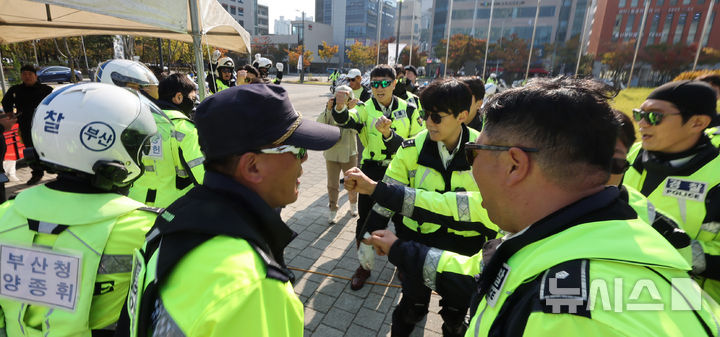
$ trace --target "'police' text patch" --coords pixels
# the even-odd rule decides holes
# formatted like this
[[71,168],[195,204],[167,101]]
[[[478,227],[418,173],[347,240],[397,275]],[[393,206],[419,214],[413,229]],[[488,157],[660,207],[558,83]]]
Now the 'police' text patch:
[[708,188],[707,183],[685,180],[673,177],[668,177],[665,182],[663,190],[663,195],[677,198],[704,202]]

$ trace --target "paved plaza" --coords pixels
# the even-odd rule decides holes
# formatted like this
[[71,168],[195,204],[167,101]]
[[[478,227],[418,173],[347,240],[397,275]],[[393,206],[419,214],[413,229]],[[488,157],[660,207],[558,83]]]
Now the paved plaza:
[[[351,337],[374,336],[390,336],[391,313],[399,301],[401,294],[396,270],[386,257],[376,257],[374,269],[369,280],[383,285],[366,284],[360,291],[351,291],[349,279],[359,264],[356,255],[354,238],[356,218],[350,215],[347,194],[344,190],[340,194],[340,206],[336,224],[328,224],[328,203],[325,161],[321,152],[309,151],[309,159],[304,163],[298,201],[283,209],[282,217],[298,235],[285,250],[285,261],[294,271],[296,277],[295,290],[305,307],[305,336],[322,337],[347,336]],[[314,85],[282,84],[289,92],[294,106],[305,118],[315,120],[330,97],[328,86]],[[412,336],[441,336],[442,320],[438,314],[438,296],[433,294],[427,318],[419,323]],[[8,196],[27,187],[24,183],[30,178],[30,170],[26,167],[17,170],[20,181],[8,183]],[[43,181],[51,180],[55,176],[46,174]]]

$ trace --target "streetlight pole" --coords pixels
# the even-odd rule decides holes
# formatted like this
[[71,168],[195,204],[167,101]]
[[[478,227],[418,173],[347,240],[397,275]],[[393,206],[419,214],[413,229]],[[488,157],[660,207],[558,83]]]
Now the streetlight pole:
[[382,8],[384,4],[384,0],[378,0],[378,12],[377,16],[378,18],[376,27],[377,33],[376,41],[377,47],[377,53],[376,64],[380,64],[380,41],[381,35],[382,15]]
[[575,76],[573,77],[577,78],[578,76],[579,68],[581,60],[584,42],[585,41],[587,26],[591,10],[590,5],[592,5],[592,2],[588,2],[587,12],[586,13],[585,18],[583,22],[583,28],[579,44],[578,56],[575,71]]
[[[486,45],[484,59],[482,77],[483,82],[485,79],[487,59],[488,58],[489,46],[491,34],[492,21],[494,6],[494,0],[492,0],[491,5],[490,12],[490,16],[488,26],[487,36],[486,41]],[[502,30],[501,33],[502,35]]]
[[414,26],[415,14],[414,16],[416,3],[413,3],[412,14],[411,27],[411,31],[410,35],[411,37],[409,53],[409,58],[408,65],[412,65],[412,58],[414,39]]
[[648,11],[649,10],[650,0],[646,0],[643,15],[639,29],[636,45],[630,71],[628,78],[627,86],[625,87],[629,88],[631,83],[632,76],[639,48],[642,40],[644,28]]
[[300,83],[301,85],[304,81],[304,69],[305,71],[304,64],[304,39],[305,19],[305,13],[303,10],[302,15],[302,28],[300,33],[298,33],[303,35],[298,37],[301,38],[300,45],[300,53],[301,57],[300,58],[302,63],[299,65],[301,65],[300,76]]
[[715,2],[714,1],[710,1],[709,7],[703,27],[702,32],[699,39],[695,57],[692,70],[695,71],[702,46],[703,41],[708,29],[710,21],[711,20],[713,7]]
[[539,15],[540,5],[541,0],[538,0],[537,4],[535,20],[534,22],[531,40],[530,48],[528,58],[528,63],[526,69],[524,80],[527,81],[528,78],[531,61],[534,46],[534,42],[536,31],[537,23]]
[[450,0],[448,14],[447,34],[446,47],[445,59],[443,77],[446,77],[448,65],[449,46],[449,42],[451,33],[452,7],[453,9],[453,0]]
[[401,24],[402,16],[401,18],[402,12],[402,5],[403,1],[401,0],[397,0],[398,8],[398,18],[397,23],[396,38],[395,45],[396,43],[395,58],[395,64],[398,64],[399,58],[398,60],[399,52],[399,48],[400,32]]

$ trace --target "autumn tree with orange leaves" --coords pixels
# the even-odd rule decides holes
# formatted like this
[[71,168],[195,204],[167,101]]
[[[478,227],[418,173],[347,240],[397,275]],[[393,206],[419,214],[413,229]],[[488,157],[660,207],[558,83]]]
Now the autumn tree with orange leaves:
[[[484,55],[486,41],[481,39],[475,38],[471,36],[463,34],[455,34],[450,37],[448,60],[448,70],[451,69],[457,70],[467,62],[482,60]],[[444,61],[446,50],[446,39],[443,39],[435,48],[435,53],[440,59]]]
[[318,49],[318,54],[322,60],[326,63],[329,63],[332,58],[338,53],[338,49],[339,49],[338,45],[328,45],[327,41],[322,41],[322,47],[319,51]]
[[[288,55],[288,64],[297,66],[298,60],[301,53],[301,46],[297,46],[296,48],[289,49],[285,49],[285,51]],[[303,68],[306,69],[310,66],[312,59],[313,61],[312,51],[305,49],[303,55]]]

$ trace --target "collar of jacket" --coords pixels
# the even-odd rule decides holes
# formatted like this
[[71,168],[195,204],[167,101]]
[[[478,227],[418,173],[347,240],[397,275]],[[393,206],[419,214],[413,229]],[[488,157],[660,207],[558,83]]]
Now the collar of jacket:
[[175,110],[180,111],[180,109],[178,106],[171,102],[163,100],[157,100],[156,103],[158,107],[162,110]]
[[628,205],[627,201],[622,200],[620,190],[615,186],[609,186],[599,192],[579,200],[556,211],[531,225],[523,234],[512,237],[501,244],[485,267],[481,276],[479,295],[484,296],[494,281],[503,264],[522,248],[533,243],[557,234],[574,226],[597,221],[622,220],[634,219],[638,214]]
[[[390,112],[397,110],[399,106],[399,102],[397,97],[393,95],[391,104],[390,105]],[[384,113],[384,111],[382,107],[375,97],[373,95],[372,100],[372,101],[376,110]],[[391,113],[390,119],[393,119]]]
[[[639,172],[646,170],[665,176],[676,175],[690,175],[714,159],[720,154],[720,150],[714,146],[706,135],[703,135],[694,147],[686,151],[676,154],[669,155],[656,152],[641,150],[636,159],[632,164],[633,168]],[[693,157],[686,163],[679,166],[671,166],[669,161],[689,157]]]
[[[244,207],[247,213],[255,218],[260,226],[255,225],[255,229],[268,244],[275,258],[282,261],[282,253],[284,248],[297,234],[290,229],[283,221],[279,213],[268,205],[257,193],[236,181],[222,174],[211,171],[206,171],[203,182],[203,186],[213,191],[232,199],[240,207]],[[229,235],[240,234],[239,229],[220,223],[207,223],[202,225],[208,233],[215,234],[224,234]],[[247,222],[252,226],[256,224]]]
[[[465,124],[461,124],[462,132],[460,139],[460,146],[449,164],[446,170],[444,166],[436,142],[431,139],[428,133],[423,144],[418,157],[418,164],[424,166],[429,167],[441,173],[457,171],[464,171],[472,169],[471,164],[467,162],[466,156],[464,154],[464,144],[469,141],[470,132]],[[446,189],[450,187],[449,184]]]

